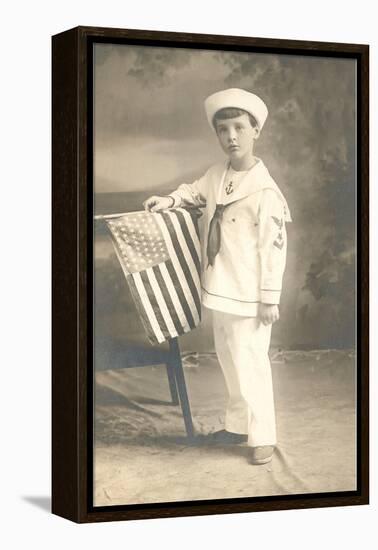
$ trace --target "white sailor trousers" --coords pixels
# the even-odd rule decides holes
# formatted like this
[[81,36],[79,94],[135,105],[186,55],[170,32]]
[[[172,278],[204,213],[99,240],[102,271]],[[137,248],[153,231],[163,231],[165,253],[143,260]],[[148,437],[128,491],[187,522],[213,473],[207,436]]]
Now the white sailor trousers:
[[213,328],[216,353],[224,375],[229,396],[226,412],[225,427],[227,431],[243,434],[248,434],[248,446],[276,445],[276,426],[271,367],[268,353],[270,342],[272,324],[265,325],[256,317],[245,317],[213,310]]

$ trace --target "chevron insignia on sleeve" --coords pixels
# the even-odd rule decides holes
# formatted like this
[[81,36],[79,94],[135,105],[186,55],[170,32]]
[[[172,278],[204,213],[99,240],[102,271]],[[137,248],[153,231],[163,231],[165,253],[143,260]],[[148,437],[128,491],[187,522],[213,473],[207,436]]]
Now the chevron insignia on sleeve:
[[279,243],[276,239],[273,243],[273,245],[277,247],[277,248],[281,250],[283,248],[283,244],[284,244],[283,240],[280,242]]
[[278,229],[282,229],[283,225],[283,220],[278,218],[274,216],[271,216],[276,225],[280,228]]

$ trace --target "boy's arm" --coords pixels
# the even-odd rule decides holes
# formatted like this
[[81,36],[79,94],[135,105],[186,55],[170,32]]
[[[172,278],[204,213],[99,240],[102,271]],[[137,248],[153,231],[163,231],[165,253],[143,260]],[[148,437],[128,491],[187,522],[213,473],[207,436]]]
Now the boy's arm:
[[261,280],[260,284],[261,296],[261,302],[264,304],[272,304],[279,305],[282,287],[282,280],[286,264],[287,238],[284,216],[284,206],[278,194],[273,189],[264,189],[262,193],[259,209],[259,249],[261,269]]
[[207,187],[207,183],[206,179],[207,173],[197,180],[190,184],[183,183],[174,191],[167,196],[171,196],[174,202],[171,207],[183,207],[187,206],[192,207],[204,207],[206,204]]

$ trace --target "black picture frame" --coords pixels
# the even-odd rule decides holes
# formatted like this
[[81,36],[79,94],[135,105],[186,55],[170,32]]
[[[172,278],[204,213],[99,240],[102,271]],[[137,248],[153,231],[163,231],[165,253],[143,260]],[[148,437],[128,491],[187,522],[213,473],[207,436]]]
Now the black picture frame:
[[[79,523],[150,518],[325,507],[368,504],[369,500],[369,264],[369,49],[367,45],[284,40],[246,37],[92,27],[81,26],[52,36],[52,259],[52,322],[52,513]],[[294,495],[135,505],[93,507],[93,459],[92,436],[93,425],[92,342],[93,287],[91,278],[93,255],[92,233],[93,227],[93,171],[92,167],[93,149],[92,115],[93,99],[93,44],[104,43],[133,44],[166,47],[219,49],[241,51],[351,58],[357,61],[357,216],[358,273],[357,282],[357,318],[358,322],[357,385],[357,490],[349,492]]]

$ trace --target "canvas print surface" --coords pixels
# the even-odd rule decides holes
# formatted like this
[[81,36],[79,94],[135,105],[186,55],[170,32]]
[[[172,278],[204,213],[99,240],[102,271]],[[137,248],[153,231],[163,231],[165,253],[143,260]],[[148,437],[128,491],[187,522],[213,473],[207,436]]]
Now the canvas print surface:
[[356,490],[356,62],[352,59],[99,43],[94,45],[94,172],[94,370],[94,506],[172,502],[351,491]]

